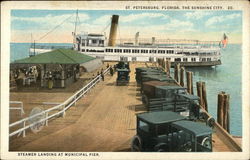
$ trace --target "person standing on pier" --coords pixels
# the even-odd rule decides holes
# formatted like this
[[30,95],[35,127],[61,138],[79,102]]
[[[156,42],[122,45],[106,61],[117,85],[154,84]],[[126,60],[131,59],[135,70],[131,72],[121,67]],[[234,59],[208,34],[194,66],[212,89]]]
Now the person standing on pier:
[[103,82],[104,80],[104,76],[103,71],[101,71],[101,76]]
[[112,67],[110,67],[110,75],[113,76],[113,72],[114,72]]

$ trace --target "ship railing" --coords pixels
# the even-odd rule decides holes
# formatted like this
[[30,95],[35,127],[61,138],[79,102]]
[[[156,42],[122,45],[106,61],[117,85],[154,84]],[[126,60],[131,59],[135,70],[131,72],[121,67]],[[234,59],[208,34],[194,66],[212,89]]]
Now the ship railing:
[[[208,46],[215,45],[219,45],[219,42],[221,41],[204,41],[196,40],[180,39],[156,39],[153,41],[149,38],[139,38],[138,43],[145,44],[170,44],[189,45],[187,44],[196,45]],[[116,42],[122,44],[135,44],[135,39],[131,38],[126,38],[128,39],[116,39]]]
[[[48,121],[53,118],[56,118],[61,115],[64,117],[66,112],[72,105],[76,105],[76,102],[93,88],[97,83],[101,81],[101,75],[98,75],[86,85],[75,93],[65,101],[62,103],[53,107],[36,114],[33,115],[22,119],[13,123],[12,122],[9,126],[9,128],[19,125],[22,125],[22,127],[14,131],[9,134],[9,137],[11,137],[18,134],[18,135],[22,134],[24,138],[26,135],[26,130],[40,123],[45,123],[46,127],[48,125]],[[35,122],[29,123],[31,122],[30,120],[41,117],[45,117]],[[110,68],[109,66],[108,68],[103,71],[103,73],[105,76],[108,72]],[[53,111],[57,111],[57,112],[50,115],[48,114]]]
[[[35,49],[60,49],[58,48],[67,49],[72,49],[72,46],[68,46],[64,45],[66,46],[61,45],[63,46],[57,45],[35,45]],[[30,48],[34,49],[34,48],[33,44]]]
[[[10,105],[9,109],[12,110],[20,110],[20,114],[22,117],[24,113],[25,114],[23,107],[23,102],[19,101],[10,101],[9,103]],[[13,104],[17,104],[19,106],[14,105],[16,106],[11,106]]]

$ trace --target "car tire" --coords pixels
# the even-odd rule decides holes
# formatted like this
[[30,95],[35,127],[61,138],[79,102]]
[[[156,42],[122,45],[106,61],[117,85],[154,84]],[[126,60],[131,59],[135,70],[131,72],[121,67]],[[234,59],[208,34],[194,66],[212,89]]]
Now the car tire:
[[164,149],[158,149],[157,152],[164,152]]
[[141,138],[137,135],[135,136],[134,136],[131,142],[131,151],[134,152],[141,152],[142,150],[142,145]]
[[202,140],[201,145],[207,148],[212,150],[212,146],[211,139],[210,137],[206,137]]

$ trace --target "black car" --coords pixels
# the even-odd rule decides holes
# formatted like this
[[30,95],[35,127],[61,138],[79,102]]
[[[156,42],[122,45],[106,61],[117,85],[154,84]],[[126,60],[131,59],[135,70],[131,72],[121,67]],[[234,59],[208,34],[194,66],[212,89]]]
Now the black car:
[[177,113],[169,111],[160,111],[156,112],[149,112],[137,114],[137,129],[136,127],[137,134],[133,138],[131,144],[131,151],[158,152],[188,152],[186,151],[195,152],[207,152],[212,151],[212,129],[206,126],[205,124],[197,122],[189,121],[183,116]]

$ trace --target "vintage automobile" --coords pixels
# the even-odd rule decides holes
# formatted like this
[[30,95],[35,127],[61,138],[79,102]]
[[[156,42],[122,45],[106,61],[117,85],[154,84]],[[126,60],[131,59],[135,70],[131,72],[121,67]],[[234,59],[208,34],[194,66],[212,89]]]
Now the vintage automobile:
[[119,85],[125,85],[129,83],[130,77],[129,75],[130,71],[129,69],[125,68],[121,69],[116,69],[117,71],[117,75],[116,84]]
[[137,114],[137,120],[136,135],[132,139],[131,146],[131,150],[135,152],[136,151],[151,152],[212,152],[212,129],[208,127],[202,123],[198,122],[188,121],[185,117],[178,114],[174,112],[168,111],[160,111],[156,112],[148,112]]
[[150,67],[151,68],[143,67],[140,67],[136,68],[136,73],[135,71],[136,77],[135,75],[136,79],[136,82],[139,84],[141,84],[142,78],[142,76],[147,75],[160,75],[165,74],[166,76],[166,73],[162,70],[158,68]]
[[125,85],[129,83],[130,77],[129,75],[130,71],[129,63],[128,62],[124,62],[123,61],[119,62],[116,66],[117,75],[116,84],[119,85]]
[[184,99],[181,97],[177,97],[177,94],[186,94],[186,88],[180,86],[174,85],[145,85],[147,86],[143,86],[142,98],[142,102],[147,106],[149,103],[150,99],[164,99],[164,101],[172,102],[176,101],[180,101]]

